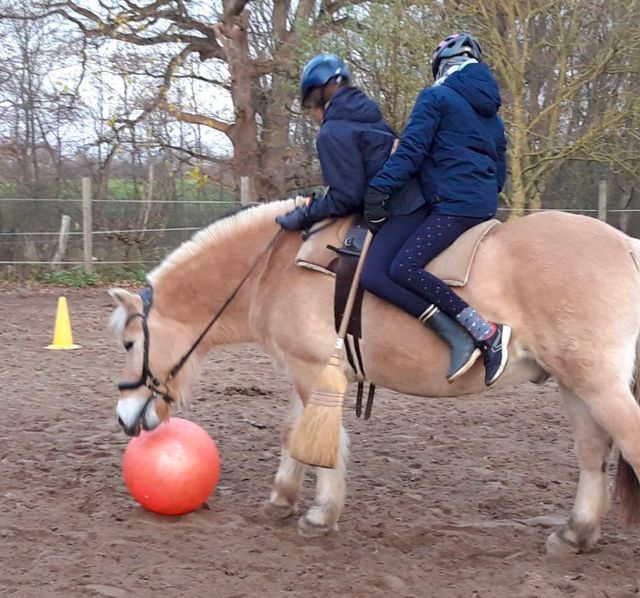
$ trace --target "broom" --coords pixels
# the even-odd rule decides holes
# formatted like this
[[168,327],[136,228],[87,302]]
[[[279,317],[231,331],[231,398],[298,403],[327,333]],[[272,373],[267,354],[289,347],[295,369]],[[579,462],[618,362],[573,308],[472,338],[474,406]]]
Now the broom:
[[343,370],[344,341],[354,305],[363,266],[373,237],[372,233],[368,230],[362,249],[348,296],[344,312],[338,332],[333,354],[314,382],[310,398],[304,410],[303,415],[293,433],[290,448],[291,457],[308,465],[330,468],[334,468],[337,464],[340,450],[340,435],[342,420],[342,407],[348,385],[348,381]]

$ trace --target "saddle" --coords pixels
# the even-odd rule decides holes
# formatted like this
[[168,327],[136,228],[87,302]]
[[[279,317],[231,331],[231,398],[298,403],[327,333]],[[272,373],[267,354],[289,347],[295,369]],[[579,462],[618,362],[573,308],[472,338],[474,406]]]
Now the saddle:
[[[366,226],[359,215],[355,215],[338,219],[328,219],[315,224],[304,235],[304,241],[294,261],[298,266],[316,271],[335,277],[340,255],[359,256],[366,233]],[[464,232],[454,243],[426,265],[425,270],[438,277],[451,287],[464,287],[468,282],[478,247],[484,238],[494,226],[500,223],[496,218],[481,223]]]
[[[334,317],[336,332],[341,323],[349,292],[366,234],[367,228],[362,215],[355,215],[339,219],[328,219],[315,224],[303,234],[304,241],[294,261],[298,266],[325,274],[336,278],[334,298]],[[450,286],[462,287],[467,284],[478,247],[484,238],[499,221],[493,218],[466,231],[448,248],[426,265],[425,270],[438,277]],[[358,386],[356,404],[356,416],[361,416],[364,384],[366,377],[360,346],[361,333],[361,316],[363,289],[359,288],[352,312],[345,341],[347,359],[356,375]],[[371,413],[375,389],[372,383],[369,387],[368,397],[364,418],[368,419]]]

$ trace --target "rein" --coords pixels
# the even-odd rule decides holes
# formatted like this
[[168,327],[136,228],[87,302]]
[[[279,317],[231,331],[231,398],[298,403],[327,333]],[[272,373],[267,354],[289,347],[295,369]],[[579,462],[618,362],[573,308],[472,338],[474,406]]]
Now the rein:
[[142,371],[139,379],[134,382],[122,382],[118,384],[118,391],[134,390],[144,386],[152,392],[150,400],[159,396],[166,402],[176,402],[167,389],[168,383],[175,378],[190,357],[213,326],[232,302],[261,261],[273,247],[284,230],[280,227],[265,248],[257,257],[249,269],[188,350],[171,369],[165,379],[161,381],[154,375],[149,366],[149,350],[150,338],[148,326],[148,316],[153,303],[153,287],[148,287],[142,290],[139,294],[143,302],[143,312],[130,315],[125,322],[125,328],[134,318],[141,318],[144,338]]

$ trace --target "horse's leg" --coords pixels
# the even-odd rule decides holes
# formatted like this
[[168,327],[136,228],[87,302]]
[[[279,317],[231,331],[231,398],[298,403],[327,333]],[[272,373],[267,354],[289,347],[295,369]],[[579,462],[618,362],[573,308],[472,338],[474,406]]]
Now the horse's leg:
[[594,419],[584,401],[569,389],[561,388],[562,396],[565,402],[575,435],[575,447],[580,469],[578,488],[570,518],[564,526],[550,535],[547,541],[547,552],[554,555],[574,553],[589,549],[599,539],[601,518],[609,508],[610,502],[606,472],[606,463],[611,447],[610,436]]
[[335,469],[316,468],[317,480],[314,503],[300,519],[298,523],[298,531],[302,536],[312,537],[324,535],[338,528],[337,523],[344,506],[346,494],[346,470],[349,448],[349,440],[346,431],[342,427],[340,438],[340,453],[338,463]]
[[303,413],[303,404],[298,396],[294,395],[290,403],[290,409],[284,424],[282,432],[282,442],[280,464],[276,474],[273,488],[265,510],[268,515],[276,519],[284,519],[297,512],[296,503],[304,476],[305,466],[291,457],[288,449],[290,436],[294,426]]

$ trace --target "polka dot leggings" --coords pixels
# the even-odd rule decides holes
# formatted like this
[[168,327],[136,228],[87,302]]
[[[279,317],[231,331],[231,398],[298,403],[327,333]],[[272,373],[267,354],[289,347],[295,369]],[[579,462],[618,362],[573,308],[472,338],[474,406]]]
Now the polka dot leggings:
[[483,222],[486,218],[474,218],[435,214],[430,214],[406,241],[392,262],[389,274],[395,282],[419,295],[427,301],[434,304],[445,313],[454,318],[469,306],[440,279],[424,270],[425,265],[447,248],[464,232],[475,225]]

